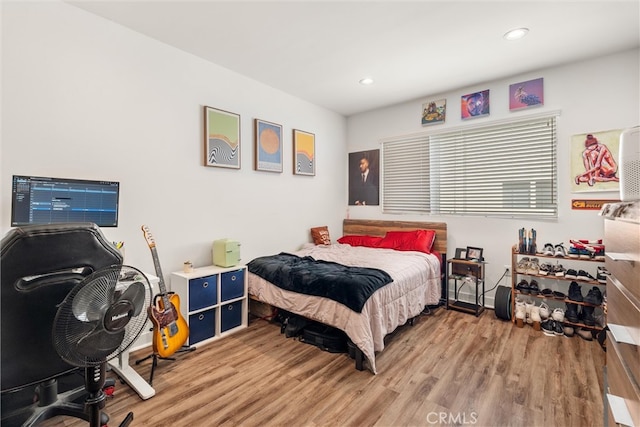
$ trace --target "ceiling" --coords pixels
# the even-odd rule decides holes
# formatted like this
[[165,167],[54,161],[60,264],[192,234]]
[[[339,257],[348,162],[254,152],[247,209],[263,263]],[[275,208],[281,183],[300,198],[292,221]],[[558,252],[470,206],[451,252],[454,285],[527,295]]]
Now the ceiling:
[[[66,0],[71,4],[250,78],[346,116],[384,106],[458,89],[484,90],[483,83],[535,70],[640,47],[640,0],[562,1],[484,1],[480,0],[370,1],[234,1]],[[526,37],[517,41],[507,41],[502,37],[505,32],[516,27],[527,27],[530,31]],[[366,86],[357,83],[364,77],[374,78],[374,84]]]

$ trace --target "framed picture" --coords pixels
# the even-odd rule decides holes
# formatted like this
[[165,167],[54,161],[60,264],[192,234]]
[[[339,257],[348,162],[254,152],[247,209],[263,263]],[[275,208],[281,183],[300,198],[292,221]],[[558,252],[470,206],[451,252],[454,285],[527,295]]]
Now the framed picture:
[[481,261],[483,260],[482,256],[483,250],[482,248],[472,247],[467,246],[466,251],[466,259],[468,260]]
[[571,140],[571,192],[619,191],[619,143],[622,129],[572,135]]
[[446,99],[442,99],[438,100],[432,101],[427,102],[422,105],[422,125],[425,126],[433,124],[444,123],[446,116]]
[[487,116],[490,114],[490,90],[486,90],[477,92],[461,96],[461,119],[466,119]]
[[509,107],[510,111],[528,108],[538,106],[542,106],[544,103],[543,90],[543,78],[539,78],[533,80],[512,84],[509,87]]
[[282,133],[282,126],[278,124],[258,119],[254,119],[255,128],[254,132],[255,144],[255,162],[254,166],[255,170],[262,171],[277,172],[281,173],[283,170],[283,156]]
[[455,259],[466,259],[466,249],[464,248],[456,248],[455,253]]
[[315,151],[315,134],[300,130],[294,129],[293,132],[293,138],[294,168],[293,173],[296,175],[305,175],[314,176],[316,168]]
[[349,205],[370,206],[379,205],[379,171],[380,149],[361,151],[362,152],[349,153],[348,157],[349,171]]
[[211,166],[240,169],[240,115],[210,107],[205,106],[205,131],[204,152],[205,166]]

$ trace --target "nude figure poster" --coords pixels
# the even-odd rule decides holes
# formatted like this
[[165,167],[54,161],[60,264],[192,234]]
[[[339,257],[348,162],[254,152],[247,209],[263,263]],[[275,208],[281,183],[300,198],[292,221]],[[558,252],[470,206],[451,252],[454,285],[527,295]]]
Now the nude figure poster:
[[571,147],[571,168],[572,192],[619,191],[619,140],[622,129],[579,134],[572,136]]

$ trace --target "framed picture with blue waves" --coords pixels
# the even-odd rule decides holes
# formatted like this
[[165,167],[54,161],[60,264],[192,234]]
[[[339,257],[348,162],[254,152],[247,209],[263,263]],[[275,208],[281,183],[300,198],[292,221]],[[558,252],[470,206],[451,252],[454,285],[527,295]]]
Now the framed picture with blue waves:
[[241,153],[240,138],[240,115],[230,112],[206,106],[204,108],[205,117],[204,166],[210,166],[240,169],[240,157]]
[[278,124],[259,119],[254,119],[255,129],[255,170],[281,173],[283,170],[283,156],[282,133],[282,126]]
[[315,150],[315,134],[296,129],[293,129],[293,140],[294,166],[293,175],[302,175],[315,176],[316,167]]

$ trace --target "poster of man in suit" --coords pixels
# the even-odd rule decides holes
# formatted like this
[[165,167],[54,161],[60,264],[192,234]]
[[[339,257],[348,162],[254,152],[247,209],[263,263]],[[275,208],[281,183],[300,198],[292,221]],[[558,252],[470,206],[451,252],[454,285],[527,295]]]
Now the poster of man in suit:
[[349,153],[349,205],[358,205],[362,206],[379,205],[379,159],[380,149]]

